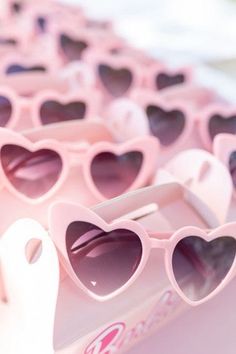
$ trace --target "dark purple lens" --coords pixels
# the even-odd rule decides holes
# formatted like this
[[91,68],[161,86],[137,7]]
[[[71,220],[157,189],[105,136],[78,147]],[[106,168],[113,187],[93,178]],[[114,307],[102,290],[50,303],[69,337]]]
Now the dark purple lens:
[[45,31],[46,33],[47,27],[47,19],[45,17],[39,16],[36,21],[36,24],[40,32],[44,33]]
[[149,121],[150,129],[152,134],[157,137],[162,145],[167,146],[173,144],[179,137],[182,133],[184,129],[185,125],[185,117],[184,113],[178,110],[165,111],[161,108],[154,105],[150,105],[146,107],[146,113]]
[[102,64],[98,66],[98,73],[101,81],[106,90],[113,96],[115,97],[119,97],[125,94],[129,89],[132,83],[133,79],[132,73],[128,69],[124,68],[120,69],[114,69],[107,65]]
[[19,2],[13,2],[11,5],[11,11],[16,14],[18,14],[22,11],[23,7],[21,3]]
[[209,121],[209,131],[211,139],[213,140],[216,135],[221,133],[225,133],[236,134],[236,114],[226,118],[218,114],[216,114],[212,116]]
[[234,151],[230,154],[229,163],[229,169],[232,179],[234,187],[236,188],[236,151]]
[[17,145],[4,145],[1,150],[1,162],[4,172],[8,179],[15,188],[19,192],[30,198],[38,198],[49,191],[55,184],[58,180],[62,171],[62,160],[58,153],[48,149],[43,149],[33,152]]
[[44,125],[66,121],[75,120],[79,120],[84,118],[86,113],[86,104],[83,102],[73,102],[64,105],[56,101],[45,101],[47,102],[43,103],[40,109],[40,118],[43,125]]
[[60,46],[63,51],[63,52],[69,61],[80,60],[82,59],[82,56],[84,51],[88,46],[88,45],[85,41],[79,40],[75,40],[64,34],[61,34],[60,37]]
[[107,198],[111,198],[119,195],[127,191],[133,183],[137,177],[141,169],[143,161],[143,156],[141,152],[137,151],[133,151],[120,155],[116,155],[112,153],[108,152],[103,152],[95,156],[91,164],[91,175],[95,184],[97,188],[103,196]]
[[5,127],[9,121],[11,117],[12,113],[12,107],[11,103],[6,97],[2,96],[0,96],[0,125],[1,127]]
[[0,38],[0,45],[4,45],[9,46],[7,45],[12,46],[16,46],[17,44],[17,40],[16,40],[12,38]]
[[197,236],[190,236],[181,240],[177,245],[174,251],[172,262],[174,274],[177,282],[179,286],[187,298],[193,301],[200,301],[212,293],[221,283],[225,278],[230,270],[234,261],[236,252],[236,241],[234,238],[226,236],[218,238],[210,242],[208,242]]
[[39,66],[25,67],[19,64],[12,64],[7,68],[6,73],[7,75],[23,73],[32,72],[46,72],[46,68],[42,66],[38,65]]
[[169,87],[177,85],[182,84],[185,82],[185,75],[183,74],[172,75],[168,75],[164,73],[161,73],[157,75],[156,80],[156,88],[160,90]]
[[75,273],[79,279],[89,290],[95,294],[102,296],[108,295],[126,284],[129,279],[134,275],[140,263],[142,255],[142,244],[138,236],[134,233],[125,229],[119,229],[107,232],[90,223],[77,221],[70,224],[66,233],[66,246],[69,259]]

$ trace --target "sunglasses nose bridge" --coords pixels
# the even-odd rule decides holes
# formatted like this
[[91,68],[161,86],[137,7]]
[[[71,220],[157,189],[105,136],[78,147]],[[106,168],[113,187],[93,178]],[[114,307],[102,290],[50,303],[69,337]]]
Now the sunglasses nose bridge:
[[30,102],[28,98],[22,98],[20,102],[20,104],[22,111],[26,112],[28,111],[30,106]]
[[154,248],[164,249],[167,248],[170,242],[169,240],[162,240],[155,238],[151,238],[151,247]]
[[72,167],[74,167],[82,163],[85,158],[85,154],[88,149],[90,146],[90,144],[89,143],[85,141],[82,141],[78,143],[66,143],[66,146],[70,155],[69,164]]

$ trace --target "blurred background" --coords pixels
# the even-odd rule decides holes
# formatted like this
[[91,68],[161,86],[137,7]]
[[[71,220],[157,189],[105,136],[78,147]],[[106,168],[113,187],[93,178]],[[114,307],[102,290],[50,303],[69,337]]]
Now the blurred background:
[[[234,102],[236,101],[236,0],[103,0],[64,0],[68,2],[81,4],[92,17],[103,19],[111,18],[115,22],[117,30],[133,44],[144,49],[156,56],[174,64],[194,63],[198,71],[197,79],[208,84],[216,89],[220,87],[220,91]],[[234,354],[236,350],[236,282],[233,282],[225,291],[208,304],[193,309],[182,316],[175,321],[132,349],[129,354],[190,354]]]
[[[92,17],[101,18],[111,18],[115,21],[117,29],[128,38],[131,42],[160,56],[164,56],[167,60],[171,60],[202,61],[230,60],[236,56],[236,0],[230,0],[127,0],[121,0],[117,1],[113,0],[64,0],[67,2],[81,4],[89,13]],[[174,54],[172,58],[171,53]]]

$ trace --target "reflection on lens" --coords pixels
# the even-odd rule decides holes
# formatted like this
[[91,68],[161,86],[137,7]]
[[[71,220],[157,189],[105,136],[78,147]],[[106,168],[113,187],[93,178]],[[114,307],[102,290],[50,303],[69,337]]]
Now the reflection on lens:
[[36,198],[40,197],[51,189],[57,181],[62,171],[62,161],[58,153],[48,149],[42,149],[35,152],[31,152],[24,148],[17,145],[4,145],[1,150],[1,162],[4,172],[8,179],[15,188],[17,190],[21,193],[30,198]]
[[111,198],[119,195],[127,191],[131,186],[134,182],[138,175],[141,169],[143,161],[143,156],[141,152],[137,151],[133,151],[120,155],[116,155],[112,153],[108,152],[103,152],[95,156],[91,164],[91,175],[95,184],[97,188],[103,196],[107,198]]
[[173,254],[172,264],[175,277],[179,286],[187,298],[193,301],[199,301],[203,299],[213,292],[221,283],[225,278],[231,268],[235,258],[236,250],[236,240],[232,237],[226,236],[218,238],[210,242],[208,242],[197,236],[190,236],[183,239],[177,244]]
[[92,224],[78,221],[70,224],[66,233],[66,245],[69,258],[74,271],[82,283],[92,292],[98,295],[103,296],[110,294],[124,285],[125,285],[135,272],[140,263],[142,255],[142,245],[138,236],[129,230],[121,229],[106,232]]

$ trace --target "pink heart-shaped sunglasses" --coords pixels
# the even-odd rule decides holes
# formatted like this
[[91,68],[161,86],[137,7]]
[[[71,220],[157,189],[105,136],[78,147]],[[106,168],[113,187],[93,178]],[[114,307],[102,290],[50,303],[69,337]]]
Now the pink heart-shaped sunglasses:
[[[69,274],[79,287],[96,300],[103,301],[111,299],[124,291],[139,277],[147,262],[152,249],[163,249],[165,253],[165,263],[167,274],[172,285],[185,302],[191,305],[198,305],[208,300],[217,294],[232,278],[235,274],[236,256],[236,223],[229,223],[210,231],[207,231],[195,226],[185,226],[175,231],[162,231],[165,212],[171,219],[174,205],[184,199],[189,203],[189,212],[195,211],[195,216],[203,217],[202,206],[199,212],[194,207],[195,203],[191,203],[196,197],[191,197],[180,185],[173,183],[158,187],[148,187],[141,190],[135,191],[116,199],[106,202],[92,210],[75,204],[63,203],[57,203],[52,206],[49,219],[49,231],[62,257],[62,261]],[[149,229],[153,212],[152,226],[156,225],[154,232]],[[138,222],[143,217],[147,220]],[[161,207],[164,214],[160,213]]]
[[5,186],[10,192],[28,202],[34,203],[38,203],[47,198],[51,197],[63,184],[66,180],[71,167],[81,167],[84,178],[88,188],[98,200],[102,200],[116,196],[129,190],[138,188],[146,184],[151,177],[155,170],[159,144],[154,138],[150,137],[137,138],[123,144],[115,144],[110,142],[102,141],[90,145],[89,142],[83,141],[76,143],[61,142],[51,139],[44,139],[34,142],[19,134],[1,127],[0,132],[0,174],[1,184]]

